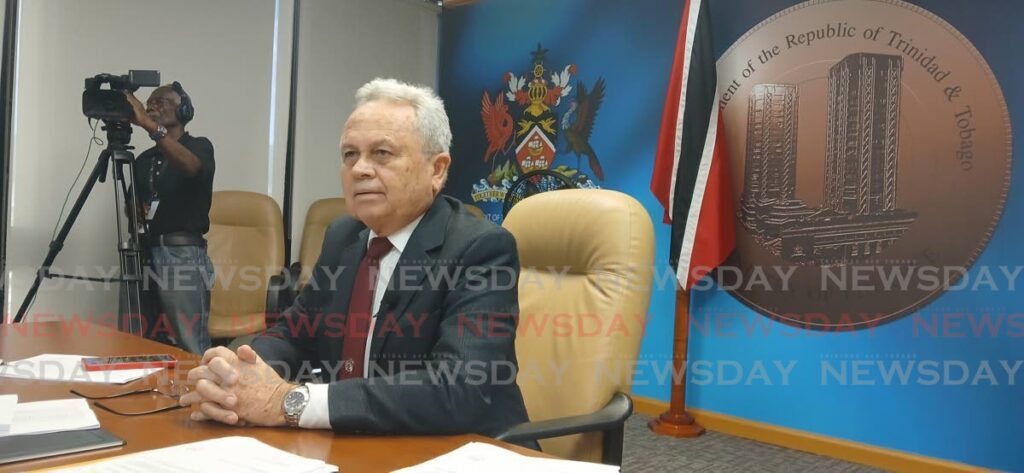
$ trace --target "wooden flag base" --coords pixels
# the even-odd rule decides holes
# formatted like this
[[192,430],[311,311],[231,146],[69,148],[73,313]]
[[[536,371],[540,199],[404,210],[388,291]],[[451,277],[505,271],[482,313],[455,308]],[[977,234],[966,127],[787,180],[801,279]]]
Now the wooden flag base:
[[674,373],[681,373],[682,376],[672,376],[672,384],[669,410],[661,414],[658,418],[651,420],[648,424],[649,429],[659,435],[681,438],[691,438],[700,436],[705,432],[704,428],[693,419],[685,410],[685,390],[686,378],[684,369],[686,365],[689,323],[689,291],[679,287],[677,294],[675,316],[675,335],[673,351],[673,363]]
[[680,438],[692,438],[697,437],[705,433],[705,429],[699,424],[687,412],[678,413],[674,413],[670,410],[663,413],[658,417],[648,422],[648,426],[651,431],[659,435]]

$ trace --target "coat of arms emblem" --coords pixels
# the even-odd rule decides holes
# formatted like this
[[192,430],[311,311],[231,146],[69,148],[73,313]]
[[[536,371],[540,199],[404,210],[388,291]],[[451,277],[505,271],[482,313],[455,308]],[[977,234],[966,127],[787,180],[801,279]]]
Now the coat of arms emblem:
[[503,218],[502,206],[510,189],[524,179],[540,182],[568,183],[574,187],[597,188],[595,181],[604,181],[604,173],[597,154],[590,141],[598,111],[604,98],[605,84],[603,78],[598,78],[589,89],[582,80],[572,82],[578,68],[573,63],[551,71],[546,64],[547,51],[539,43],[533,52],[530,68],[523,74],[508,72],[503,76],[505,87],[493,94],[483,90],[481,101],[481,118],[488,145],[482,159],[491,164],[490,173],[473,185],[472,198],[493,221]]

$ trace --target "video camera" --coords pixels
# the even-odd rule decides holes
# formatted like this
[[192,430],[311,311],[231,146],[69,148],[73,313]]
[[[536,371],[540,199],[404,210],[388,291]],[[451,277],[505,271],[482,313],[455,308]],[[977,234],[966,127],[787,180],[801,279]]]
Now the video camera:
[[[106,122],[129,122],[133,115],[133,110],[123,92],[128,91],[134,92],[141,87],[158,87],[160,83],[160,72],[153,70],[130,70],[128,75],[115,75],[104,73],[85,79],[85,89],[82,96],[83,113],[90,118],[102,120]],[[101,89],[102,84],[109,84],[109,88]]]

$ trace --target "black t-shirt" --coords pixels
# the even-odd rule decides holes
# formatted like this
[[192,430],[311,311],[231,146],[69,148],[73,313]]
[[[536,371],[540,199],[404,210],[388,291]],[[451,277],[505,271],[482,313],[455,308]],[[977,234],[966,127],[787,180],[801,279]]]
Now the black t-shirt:
[[153,235],[158,235],[179,232],[188,232],[204,234],[209,230],[209,213],[215,169],[213,144],[206,137],[194,137],[186,132],[178,141],[190,151],[202,162],[201,170],[194,176],[188,176],[170,164],[156,146],[146,150],[136,158],[134,168],[135,178],[134,182],[138,190],[138,198],[141,204],[151,203],[155,198],[159,200],[153,220],[149,222],[149,232]]

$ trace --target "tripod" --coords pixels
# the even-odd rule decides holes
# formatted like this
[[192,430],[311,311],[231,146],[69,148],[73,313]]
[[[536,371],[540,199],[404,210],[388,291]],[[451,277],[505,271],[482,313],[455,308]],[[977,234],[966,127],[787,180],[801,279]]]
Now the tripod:
[[[132,130],[129,122],[104,120],[103,130],[107,132],[107,147],[101,154],[55,239],[50,242],[48,252],[36,274],[34,282],[24,299],[14,319],[15,324],[22,322],[39,289],[43,278],[61,278],[87,280],[97,282],[121,282],[118,309],[119,330],[142,336],[142,258],[138,214],[138,202],[134,182],[134,156],[129,145]],[[121,277],[113,279],[83,277],[51,273],[49,269],[62,248],[68,235],[96,182],[105,182],[109,162],[114,164],[112,171],[115,189],[115,201],[120,267]],[[124,209],[123,204],[128,204],[127,221],[127,233],[123,227],[121,217]]]

